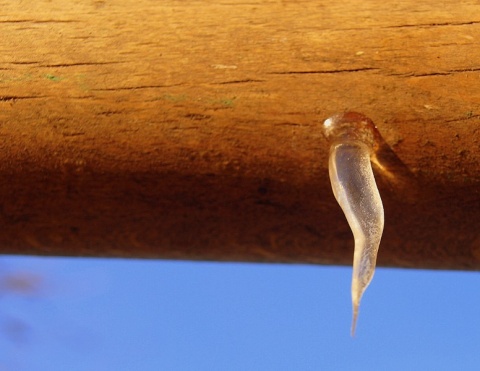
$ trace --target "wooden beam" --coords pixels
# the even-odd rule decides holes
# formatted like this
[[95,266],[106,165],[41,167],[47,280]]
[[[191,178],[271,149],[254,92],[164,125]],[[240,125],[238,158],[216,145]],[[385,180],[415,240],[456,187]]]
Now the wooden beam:
[[385,208],[385,230],[378,261],[382,266],[480,270],[480,4],[476,1],[456,1],[410,0],[397,3],[376,0],[331,2],[306,1],[152,1],[146,0],[92,1],[40,0],[33,2],[3,2],[0,18],[0,200],[0,249],[2,253],[338,264],[352,264],[353,236],[330,190],[327,167],[328,146],[319,129],[323,120],[334,113],[349,110],[362,112],[373,119],[385,139],[382,169],[377,168],[376,175]]

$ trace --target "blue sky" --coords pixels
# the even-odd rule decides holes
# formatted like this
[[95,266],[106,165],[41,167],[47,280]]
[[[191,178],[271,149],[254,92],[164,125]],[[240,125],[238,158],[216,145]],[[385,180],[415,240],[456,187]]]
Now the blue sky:
[[480,363],[480,275],[476,272],[454,272],[378,269],[363,299],[355,338],[350,337],[351,306],[350,301],[351,268],[318,266],[91,259],[4,257],[0,260],[0,281],[25,272],[41,279],[38,289],[31,292],[2,292],[0,303],[0,370],[48,371],[153,370],[432,370],[478,370]]

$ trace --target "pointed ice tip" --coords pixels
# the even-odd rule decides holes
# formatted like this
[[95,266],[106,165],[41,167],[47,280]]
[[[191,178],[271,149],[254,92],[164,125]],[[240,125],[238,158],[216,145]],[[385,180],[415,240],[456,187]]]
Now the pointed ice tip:
[[358,311],[359,307],[358,303],[353,303],[353,312],[351,330],[351,336],[352,338],[355,337],[356,326],[358,317]]

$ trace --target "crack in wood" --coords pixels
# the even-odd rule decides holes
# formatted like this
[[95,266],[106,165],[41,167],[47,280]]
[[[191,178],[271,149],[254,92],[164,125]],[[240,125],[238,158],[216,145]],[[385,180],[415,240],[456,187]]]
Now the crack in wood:
[[412,78],[419,77],[441,76],[451,75],[461,73],[476,72],[480,71],[480,67],[472,67],[474,68],[454,69],[446,71],[437,71],[422,73],[401,73],[395,74],[397,73],[390,74],[390,76],[409,77],[414,77]]
[[323,70],[301,71],[287,71],[271,72],[267,72],[267,74],[275,75],[306,74],[332,74],[345,73],[356,72],[373,71],[380,70],[379,68],[369,67],[366,67],[362,68],[347,69],[327,70]]
[[472,114],[465,117],[450,119],[445,120],[443,121],[448,123],[451,122],[459,122],[468,120],[475,119],[480,117],[480,114]]
[[165,88],[174,87],[183,85],[185,84],[173,84],[171,85],[148,85],[140,86],[126,87],[106,88],[101,88],[91,89],[91,91],[112,91],[131,90],[146,89]]
[[17,23],[32,23],[36,24],[47,23],[78,23],[81,21],[77,20],[44,20],[24,19],[21,19],[17,20],[0,20],[0,24]]
[[215,85],[225,85],[233,84],[252,83],[256,83],[265,82],[265,80],[253,79],[246,79],[242,80],[236,80],[221,82],[212,84]]
[[121,64],[126,62],[112,61],[110,62],[87,62],[69,63],[49,64],[38,65],[40,66],[38,67],[50,67],[48,68],[57,67],[66,67],[87,66],[106,65],[117,64]]
[[11,62],[7,62],[7,63],[15,65],[32,65],[40,63],[41,62],[35,61],[15,61]]
[[6,102],[19,100],[36,99],[45,98],[48,96],[0,96],[0,102]]
[[470,21],[468,22],[445,22],[418,24],[414,24],[396,25],[380,27],[384,29],[399,28],[421,28],[434,27],[455,26],[462,26],[467,25],[480,24],[480,21]]

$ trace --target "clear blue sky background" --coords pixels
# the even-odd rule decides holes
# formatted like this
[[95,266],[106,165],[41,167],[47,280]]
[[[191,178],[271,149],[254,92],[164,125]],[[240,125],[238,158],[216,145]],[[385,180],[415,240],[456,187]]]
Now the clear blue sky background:
[[43,281],[38,292],[30,293],[3,292],[0,298],[0,370],[42,371],[223,370],[480,370],[480,275],[476,273],[378,269],[362,303],[356,338],[349,335],[351,317],[350,294],[351,268],[295,265],[277,265],[88,259],[30,258],[5,257],[0,262],[0,278],[24,272],[41,276]]

